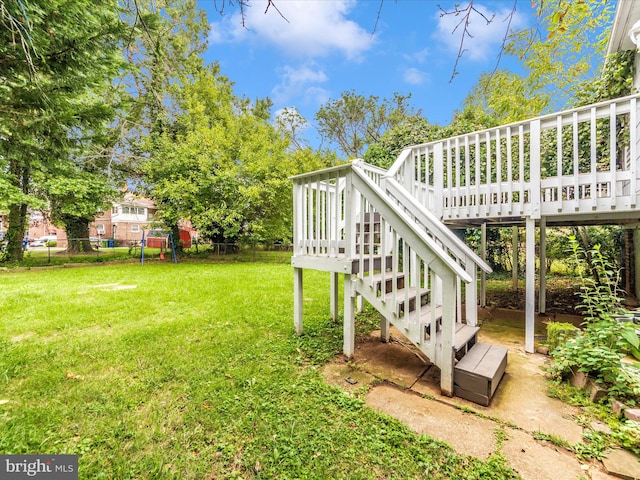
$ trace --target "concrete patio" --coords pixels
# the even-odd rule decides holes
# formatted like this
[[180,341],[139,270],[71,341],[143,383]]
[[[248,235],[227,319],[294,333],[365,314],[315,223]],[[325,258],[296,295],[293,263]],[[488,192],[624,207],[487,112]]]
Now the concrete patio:
[[[378,331],[357,342],[353,362],[348,364],[341,360],[326,366],[323,372],[326,381],[347,391],[366,390],[366,403],[374,409],[397,418],[418,433],[425,434],[447,443],[460,453],[486,459],[494,454],[504,454],[509,465],[524,479],[572,480],[582,478],[595,480],[613,478],[640,478],[640,462],[632,453],[622,450],[610,451],[604,461],[581,461],[570,451],[540,438],[558,439],[571,444],[580,442],[585,428],[577,422],[580,410],[548,396],[543,366],[549,357],[537,353],[529,354],[524,352],[524,312],[500,309],[479,309],[482,324],[480,340],[507,347],[509,351],[508,365],[501,383],[489,406],[484,407],[457,397],[440,396],[439,370],[426,359],[396,330],[392,329],[392,342],[380,343]],[[536,332],[544,332],[545,317],[537,317]],[[604,424],[593,423],[588,428],[607,428]],[[580,321],[577,317],[566,317],[564,321]]]

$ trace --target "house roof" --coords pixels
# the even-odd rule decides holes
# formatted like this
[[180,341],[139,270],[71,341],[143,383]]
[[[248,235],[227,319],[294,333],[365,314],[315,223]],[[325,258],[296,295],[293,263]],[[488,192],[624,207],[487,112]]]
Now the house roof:
[[611,54],[623,50],[634,50],[636,47],[630,39],[629,32],[631,28],[640,18],[640,1],[634,0],[619,0],[617,6],[607,50],[607,54]]
[[132,206],[141,207],[155,208],[155,203],[150,199],[143,197],[138,197],[131,193],[126,193],[121,201],[115,203],[122,205],[128,205]]

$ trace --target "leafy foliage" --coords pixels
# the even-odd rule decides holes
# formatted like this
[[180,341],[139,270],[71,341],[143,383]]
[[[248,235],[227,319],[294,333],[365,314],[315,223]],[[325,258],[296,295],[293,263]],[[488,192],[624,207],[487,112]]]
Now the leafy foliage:
[[369,163],[386,169],[390,168],[405,147],[428,142],[439,136],[439,127],[431,124],[425,119],[419,116],[411,116],[395,126],[387,130],[376,142],[371,144],[364,154],[364,160]]
[[522,120],[571,106],[584,105],[599,100],[619,97],[629,92],[632,64],[628,61],[629,53],[615,54],[604,62],[609,30],[602,25],[610,25],[613,17],[614,4],[605,0],[588,0],[577,2],[561,0],[553,2],[538,2],[538,23],[530,27],[510,33],[503,52],[518,59],[526,70],[523,75],[505,70],[496,70],[481,76],[477,84],[466,98],[464,108],[480,111],[503,124]]
[[[640,400],[640,384],[637,370],[632,366],[621,362],[621,358],[637,347],[637,338],[633,329],[633,337],[629,333],[630,327],[625,323],[618,322],[615,317],[624,314],[614,271],[600,252],[598,245],[590,253],[598,277],[581,276],[580,308],[586,316],[585,328],[573,338],[560,345],[552,352],[554,362],[549,370],[555,377],[563,377],[572,372],[580,371],[586,373],[609,387],[609,395],[633,402]],[[584,254],[574,237],[572,241],[573,254],[578,261]]]
[[[97,94],[114,78],[122,64],[120,45],[127,28],[120,18],[121,11],[116,0],[76,1],[55,0],[51,1],[3,1],[0,16],[0,76],[3,80],[0,90],[0,137],[0,186],[0,207],[9,209],[9,222],[7,256],[14,259],[22,259],[22,241],[28,209],[45,207],[49,192],[48,187],[64,178],[68,181],[85,178],[83,164],[86,145],[101,136],[114,113],[114,105]],[[72,203],[81,204],[86,198],[73,198]]]
[[239,241],[251,244],[290,239],[292,228],[291,183],[288,177],[305,170],[324,167],[335,161],[335,157],[305,148],[288,152],[289,140],[269,123],[268,101],[251,103],[234,95],[230,81],[220,74],[218,65],[200,68],[181,84],[174,86],[171,92],[177,107],[171,118],[160,118],[156,130],[141,143],[141,149],[150,154],[142,165],[145,188],[158,205],[158,216],[169,226],[176,225],[182,219],[188,219],[204,238],[219,241]]
[[575,2],[562,0],[555,2],[540,2],[538,14],[539,24],[513,34],[506,46],[506,53],[515,56],[524,64],[527,74],[523,77],[525,87],[528,94],[523,97],[528,100],[533,100],[542,108],[541,112],[551,109],[559,109],[567,105],[576,104],[576,99],[583,98],[585,91],[592,91],[593,80],[599,76],[599,68],[602,64],[607,46],[609,29],[602,30],[602,25],[611,25],[614,11],[614,4],[606,0],[590,0]]
[[563,344],[575,335],[579,330],[573,325],[569,323],[559,322],[550,322],[547,326],[547,344],[549,351],[553,352],[558,346]]
[[347,91],[342,93],[339,99],[329,101],[318,110],[316,117],[320,134],[331,143],[335,144],[348,159],[361,158],[366,150],[367,146],[377,142],[385,131],[399,124],[416,113],[409,103],[411,95],[402,95],[395,92],[392,99],[385,99],[381,100],[376,96],[365,97],[352,91]]

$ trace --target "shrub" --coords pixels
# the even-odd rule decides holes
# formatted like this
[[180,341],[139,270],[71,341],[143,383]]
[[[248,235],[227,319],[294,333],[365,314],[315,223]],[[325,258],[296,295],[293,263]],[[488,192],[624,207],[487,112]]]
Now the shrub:
[[574,338],[579,331],[579,329],[570,323],[560,322],[552,322],[547,325],[547,345],[551,353],[560,345],[566,343],[570,338]]
[[[623,364],[620,359],[629,353],[633,353],[637,343],[629,333],[630,328],[627,324],[618,322],[616,317],[624,313],[617,285],[617,275],[610,263],[605,259],[597,244],[590,252],[592,271],[594,278],[580,277],[581,284],[579,309],[586,314],[585,329],[576,332],[574,337],[558,345],[552,352],[554,361],[549,370],[551,374],[557,378],[565,378],[572,372],[583,372],[608,387],[609,396],[623,398],[632,403],[636,403],[640,397],[640,383],[638,374],[633,366]],[[580,262],[585,256],[574,237],[571,237],[571,245],[576,262]]]

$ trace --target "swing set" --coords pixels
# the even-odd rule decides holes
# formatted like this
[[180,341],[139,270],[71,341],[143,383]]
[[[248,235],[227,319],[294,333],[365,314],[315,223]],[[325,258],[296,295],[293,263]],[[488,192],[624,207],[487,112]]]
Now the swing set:
[[[170,245],[173,262],[177,264],[178,262],[176,252],[175,245],[172,232],[169,232],[167,237]],[[140,256],[141,265],[144,265],[145,255],[145,247],[146,243],[145,238],[145,231],[142,232],[141,251],[141,258]],[[163,248],[164,242],[161,242],[160,245],[160,257],[159,255],[160,260],[164,260],[164,253]],[[157,237],[148,237],[151,238],[159,238]]]

